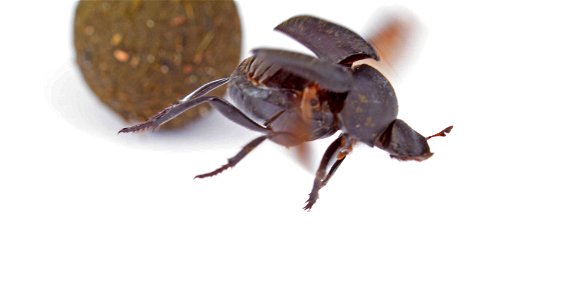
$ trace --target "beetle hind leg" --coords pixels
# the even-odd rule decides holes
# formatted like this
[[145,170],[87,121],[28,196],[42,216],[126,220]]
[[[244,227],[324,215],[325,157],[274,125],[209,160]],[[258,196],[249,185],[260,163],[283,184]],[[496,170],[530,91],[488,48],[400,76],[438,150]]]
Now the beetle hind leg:
[[169,121],[191,108],[192,108],[209,100],[207,97],[198,97],[200,98],[193,99],[187,102],[180,102],[169,106],[164,109],[146,121],[142,123],[129,127],[121,129],[118,133],[131,133],[149,130],[155,130],[165,123]]
[[188,110],[203,103],[211,101],[212,97],[203,96],[209,92],[227,83],[231,78],[228,77],[219,79],[206,83],[183,98],[176,103],[169,106],[158,113],[145,122],[129,127],[121,129],[118,133],[126,133],[143,131],[148,130],[154,130]]

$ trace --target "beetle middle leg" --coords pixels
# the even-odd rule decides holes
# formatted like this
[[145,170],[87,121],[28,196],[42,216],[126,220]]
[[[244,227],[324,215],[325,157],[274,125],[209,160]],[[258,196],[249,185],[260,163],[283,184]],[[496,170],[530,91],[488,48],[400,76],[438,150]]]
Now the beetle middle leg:
[[[318,193],[321,188],[325,186],[352,149],[352,141],[348,136],[343,134],[330,144],[323,156],[316,172],[311,192],[304,208],[306,210],[310,210],[316,202],[318,198]],[[335,161],[327,173],[327,168],[334,159]]]
[[238,163],[254,149],[269,137],[265,135],[257,138],[253,140],[247,144],[233,157],[228,159],[228,163],[225,164],[215,170],[210,172],[197,175],[193,178],[205,178],[213,176],[218,174],[229,168],[234,167]]
[[269,132],[268,134],[258,137],[251,141],[242,148],[237,154],[230,158],[229,158],[227,163],[218,168],[213,171],[197,175],[193,178],[200,178],[200,179],[214,176],[226,170],[235,166],[253,150],[264,141],[269,138],[270,139],[275,139],[283,141],[287,141],[290,143],[298,142],[295,136],[290,133],[284,132]]

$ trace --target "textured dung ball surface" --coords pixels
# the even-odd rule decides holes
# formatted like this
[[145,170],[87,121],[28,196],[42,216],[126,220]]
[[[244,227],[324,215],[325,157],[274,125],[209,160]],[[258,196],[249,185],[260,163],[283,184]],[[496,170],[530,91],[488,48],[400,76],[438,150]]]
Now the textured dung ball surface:
[[[136,122],[145,120],[206,82],[230,75],[239,62],[241,49],[241,30],[239,17],[234,1],[80,1],[77,6],[74,25],[74,42],[77,58],[77,62],[88,85],[101,100],[129,122]],[[167,127],[178,127],[208,111],[209,106],[200,106],[169,122]],[[222,97],[225,90],[220,88],[214,94]]]

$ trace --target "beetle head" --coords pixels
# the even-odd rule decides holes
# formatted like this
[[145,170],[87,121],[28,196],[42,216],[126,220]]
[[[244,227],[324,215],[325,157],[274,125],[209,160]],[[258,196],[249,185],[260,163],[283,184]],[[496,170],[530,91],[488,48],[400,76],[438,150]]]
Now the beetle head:
[[396,119],[379,137],[374,145],[388,152],[392,158],[395,158],[399,160],[411,160],[422,161],[434,155],[431,152],[426,138],[414,130],[402,120]]

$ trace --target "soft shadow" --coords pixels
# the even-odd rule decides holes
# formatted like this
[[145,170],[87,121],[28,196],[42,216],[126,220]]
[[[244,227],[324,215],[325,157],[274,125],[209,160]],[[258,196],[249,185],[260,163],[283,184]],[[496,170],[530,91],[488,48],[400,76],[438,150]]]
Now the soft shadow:
[[79,70],[71,61],[62,66],[53,78],[49,93],[51,108],[72,126],[90,135],[123,144],[153,149],[183,150],[191,148],[230,147],[247,143],[252,134],[248,134],[247,130],[233,123],[214,111],[203,118],[195,121],[183,128],[172,130],[161,130],[154,132],[148,132],[136,134],[116,134],[120,129],[130,125],[122,119],[113,111],[97,99],[82,78]]

